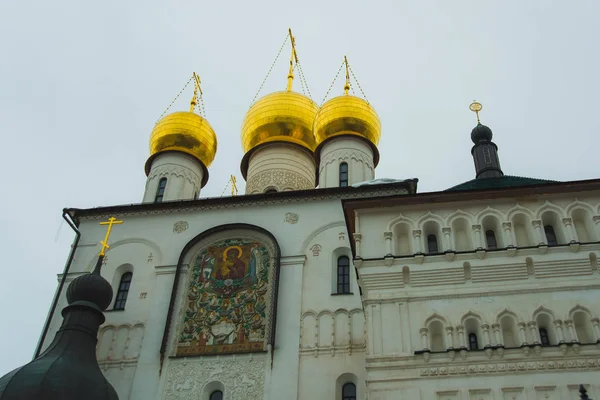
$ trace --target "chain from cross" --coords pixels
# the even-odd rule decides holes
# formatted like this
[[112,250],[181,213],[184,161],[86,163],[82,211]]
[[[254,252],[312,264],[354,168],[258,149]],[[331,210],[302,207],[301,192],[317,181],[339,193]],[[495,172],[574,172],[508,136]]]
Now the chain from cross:
[[99,256],[105,256],[105,250],[111,248],[108,244],[108,242],[112,228],[113,225],[118,224],[122,224],[123,222],[122,220],[118,220],[114,217],[111,217],[107,220],[109,221],[101,222],[100,221],[100,225],[108,225],[107,231],[106,234],[104,241],[99,242],[102,246]]

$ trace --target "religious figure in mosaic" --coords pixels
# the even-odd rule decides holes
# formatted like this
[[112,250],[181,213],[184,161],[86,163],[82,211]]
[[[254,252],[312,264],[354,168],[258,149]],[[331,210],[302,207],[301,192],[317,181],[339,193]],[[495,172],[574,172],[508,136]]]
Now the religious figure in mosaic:
[[202,250],[194,259],[187,291],[187,303],[184,316],[183,327],[178,341],[177,355],[222,354],[240,352],[265,351],[267,313],[271,302],[272,285],[271,278],[271,258],[265,245],[249,239],[228,239],[213,244]]

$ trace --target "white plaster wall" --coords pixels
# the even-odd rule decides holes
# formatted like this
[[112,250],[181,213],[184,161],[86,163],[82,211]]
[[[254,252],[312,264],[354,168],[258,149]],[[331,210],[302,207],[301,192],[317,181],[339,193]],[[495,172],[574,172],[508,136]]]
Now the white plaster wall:
[[350,136],[340,136],[328,140],[323,146],[320,154],[319,177],[319,187],[323,188],[339,186],[339,165],[343,162],[348,163],[348,175],[349,185],[365,181],[374,179],[374,171],[373,154],[372,150],[364,140]]
[[[507,199],[493,202],[477,201],[429,206],[416,205],[385,209],[358,211],[362,259],[355,262],[359,270],[367,333],[366,365],[369,399],[566,399],[577,398],[576,389],[580,383],[591,384],[590,397],[598,396],[595,376],[600,370],[598,344],[571,344],[578,339],[574,321],[574,312],[581,312],[590,329],[589,335],[593,342],[600,339],[600,309],[597,300],[600,296],[600,274],[597,263],[600,243],[580,241],[572,226],[576,216],[580,222],[579,232],[585,228],[588,239],[597,234],[599,195],[593,193],[581,196],[553,196],[515,200]],[[515,239],[510,230],[514,215],[521,213],[529,219],[531,235],[535,234],[535,224],[548,210],[556,214],[560,224],[554,228],[566,237],[562,246],[543,246],[506,248],[491,251],[475,250],[485,246],[482,223],[487,216],[496,217],[503,228],[507,243]],[[420,239],[415,236],[411,254],[397,254],[397,224],[405,224],[411,232],[425,231],[428,223],[436,223],[444,236],[439,240],[440,248],[455,250],[456,242],[453,229],[460,218],[470,229],[471,250],[461,254],[413,255]],[[536,317],[540,313],[548,314],[550,336],[562,336],[566,344],[546,347],[532,345],[540,340]],[[506,345],[499,318],[511,315],[529,345],[522,348],[521,332],[518,328],[515,348],[496,348],[498,344]],[[467,341],[466,318],[479,320],[478,340],[480,344],[494,346],[484,351],[458,351]],[[443,327],[444,352],[420,353],[424,348],[431,348],[431,321],[439,321]],[[589,221],[581,221],[582,213],[575,210],[584,210]],[[460,330],[464,331],[463,342],[458,339]],[[398,257],[385,257],[390,252]],[[444,351],[453,346],[457,351]]]
[[167,182],[164,194],[163,201],[168,201],[198,198],[200,191],[204,173],[202,167],[198,161],[192,157],[184,153],[176,152],[166,152],[157,155],[153,161],[150,172],[148,176],[143,201],[145,203],[150,202],[154,202],[160,179],[166,176]]
[[[282,254],[280,275],[276,340],[273,356],[272,370],[269,353],[265,380],[264,399],[291,398],[311,398],[304,390],[314,390],[315,376],[324,387],[334,383],[336,378],[345,373],[351,373],[359,377],[359,383],[364,381],[364,369],[360,364],[364,358],[364,319],[354,272],[351,270],[353,295],[332,296],[333,262],[332,252],[338,249],[349,251],[349,243],[339,199],[304,202],[282,202],[231,208],[225,214],[220,208],[158,214],[116,215],[125,222],[113,228],[102,275],[111,283],[116,291],[123,264],[133,266],[133,278],[125,311],[108,311],[103,328],[140,325],[144,327],[139,353],[135,350],[138,334],[123,334],[107,347],[122,356],[109,359],[105,355],[109,350],[100,342],[101,367],[123,399],[159,399],[167,386],[166,373],[167,359],[160,376],[160,349],[173,282],[176,264],[183,248],[194,237],[208,229],[225,224],[243,222],[261,227],[272,233],[278,241]],[[301,315],[309,310],[344,316],[346,323],[350,314],[352,340],[343,331],[346,327],[341,320],[333,348],[329,346],[315,359],[314,355],[301,353]],[[80,243],[74,258],[69,279],[92,270],[100,247],[97,243],[104,237],[105,227],[98,224],[108,216],[82,220],[79,228],[82,233]],[[60,309],[66,305],[63,294],[45,344],[49,344],[60,324]],[[316,243],[323,247],[316,257],[311,248]],[[127,368],[127,373],[119,374],[120,368]],[[301,370],[310,372],[304,379]],[[129,351],[122,350],[128,341]],[[171,330],[170,339],[177,333]]]
[[274,189],[278,191],[284,191],[310,189],[315,188],[315,171],[316,167],[312,154],[305,149],[299,146],[287,143],[271,143],[261,147],[254,152],[250,158],[248,167],[246,189],[246,194],[262,193],[270,189]]

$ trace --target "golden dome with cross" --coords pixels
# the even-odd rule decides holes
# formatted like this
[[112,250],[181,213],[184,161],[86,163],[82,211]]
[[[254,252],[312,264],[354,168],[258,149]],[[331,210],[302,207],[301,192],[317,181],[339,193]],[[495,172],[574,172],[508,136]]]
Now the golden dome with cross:
[[379,153],[377,148],[381,135],[381,124],[378,116],[375,110],[365,99],[355,96],[349,95],[350,84],[349,67],[346,57],[344,57],[344,63],[346,67],[346,82],[344,88],[346,94],[333,98],[322,105],[316,117],[314,127],[314,131],[319,151],[322,144],[331,138],[346,135],[359,137],[367,141],[373,151],[374,161],[376,166],[379,159]]
[[242,125],[241,134],[242,145],[245,155],[242,161],[242,175],[246,176],[249,159],[255,149],[267,143],[278,142],[291,143],[302,147],[313,153],[316,147],[316,142],[313,132],[314,121],[319,108],[317,104],[308,97],[292,91],[294,63],[299,64],[295,47],[295,42],[290,29],[289,34],[292,44],[289,72],[287,77],[288,81],[287,90],[271,93],[261,98],[252,105],[246,115]]
[[152,161],[157,155],[169,151],[177,151],[185,153],[193,157],[201,163],[205,172],[202,184],[203,187],[208,179],[207,169],[211,164],[215,157],[217,149],[217,137],[212,127],[206,119],[194,112],[197,101],[198,92],[202,96],[199,78],[194,72],[193,78],[195,82],[195,88],[193,97],[190,106],[190,111],[180,111],[172,113],[159,120],[152,131],[150,139],[150,156],[145,166],[146,174],[149,174]]

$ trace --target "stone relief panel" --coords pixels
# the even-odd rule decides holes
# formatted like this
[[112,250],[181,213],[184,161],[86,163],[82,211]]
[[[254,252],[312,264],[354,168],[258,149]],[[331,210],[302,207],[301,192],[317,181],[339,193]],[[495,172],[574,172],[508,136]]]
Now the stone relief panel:
[[502,399],[505,400],[525,400],[524,388],[503,388],[502,391]]
[[320,351],[337,352],[335,351],[350,352],[354,350],[364,350],[365,344],[365,334],[364,336],[365,322],[364,315],[361,309],[355,309],[349,310],[343,309],[339,309],[334,312],[327,310],[322,311],[317,314],[311,311],[306,312],[302,315],[301,322],[301,338],[300,345],[302,353],[311,353]]
[[246,193],[250,194],[262,192],[267,188],[274,188],[278,191],[291,190],[301,190],[314,188],[314,182],[310,182],[306,177],[298,173],[287,171],[268,170],[252,175],[248,180],[246,186]]
[[470,390],[469,393],[469,398],[472,400],[494,400],[494,398],[491,389],[478,389],[474,390]]
[[177,345],[176,356],[181,356],[266,351],[272,320],[272,307],[274,303],[275,272],[272,257],[266,245],[253,239],[245,238],[232,238],[215,242],[202,249],[193,259],[183,307],[184,311],[182,324]]
[[254,356],[233,357],[221,356],[205,358],[190,358],[170,359],[167,367],[165,387],[162,398],[170,400],[177,400],[200,399],[204,395],[203,390],[206,385],[216,381],[223,384],[225,398],[233,400],[258,399],[263,399],[265,368],[266,359],[264,355]]
[[535,395],[535,399],[538,400],[558,400],[560,397],[556,389],[556,387],[552,386],[545,386],[541,387],[534,387]]
[[457,400],[461,399],[460,394],[458,391],[444,391],[442,392],[437,392],[437,400]]
[[145,328],[144,324],[136,324],[134,325],[124,324],[119,326],[111,325],[106,325],[101,328],[99,334],[99,338],[97,346],[97,358],[99,362],[122,361],[132,361],[138,358],[144,334]]

